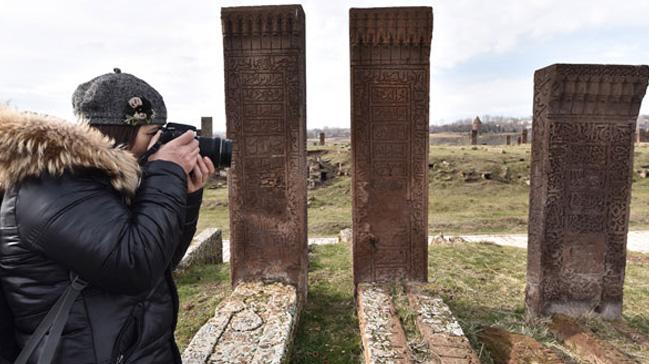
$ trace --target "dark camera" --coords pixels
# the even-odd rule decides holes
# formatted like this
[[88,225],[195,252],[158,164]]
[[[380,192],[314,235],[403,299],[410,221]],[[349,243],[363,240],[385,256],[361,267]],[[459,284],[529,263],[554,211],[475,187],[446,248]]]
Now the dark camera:
[[[207,137],[197,136],[196,138],[199,142],[200,156],[209,157],[216,168],[230,168],[232,151],[232,141],[227,139],[216,137]],[[174,123],[169,123],[161,129],[161,135],[159,141],[160,144],[165,144],[183,134],[189,130],[196,131],[195,127],[190,125]]]

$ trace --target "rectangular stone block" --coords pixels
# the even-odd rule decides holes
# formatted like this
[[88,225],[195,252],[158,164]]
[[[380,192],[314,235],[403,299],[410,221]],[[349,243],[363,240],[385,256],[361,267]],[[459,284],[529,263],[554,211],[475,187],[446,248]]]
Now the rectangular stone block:
[[528,266],[526,300],[528,310],[534,314],[564,313],[575,316],[593,310],[606,318],[618,318],[621,314],[626,254],[626,246],[633,158],[633,143],[637,117],[649,77],[649,66],[587,65],[557,64],[536,71],[534,78],[534,116],[532,134],[531,178],[528,239]]
[[223,262],[223,256],[222,251],[223,247],[221,230],[214,228],[209,228],[204,230],[199,234],[194,237],[181,261],[176,268],[176,271],[182,271],[194,264],[218,264]]
[[432,31],[432,7],[404,7],[393,8],[350,9],[351,92],[353,179],[353,259],[355,283],[399,280],[403,279],[425,281],[427,276],[427,215],[428,191],[427,174],[429,103],[429,60]]
[[389,287],[362,283],[357,286],[357,311],[364,354],[364,364],[388,363],[401,364],[408,364],[412,363],[406,336],[394,306]]
[[438,362],[445,363],[479,364],[480,360],[472,348],[462,329],[450,309],[443,301],[440,297],[433,296],[423,290],[420,283],[407,284],[408,297],[409,305],[416,314],[415,322],[418,330],[427,345],[432,357],[441,359]]
[[222,17],[225,73],[227,137],[233,141],[232,164],[229,173],[229,196],[231,239],[231,266],[233,285],[243,281],[274,280],[296,285],[301,298],[306,295],[307,253],[306,168],[305,41],[305,15],[300,5],[235,7],[222,9]]
[[213,121],[212,117],[201,117],[201,131],[200,135],[204,137],[212,137],[213,135]]
[[521,143],[523,144],[527,144],[528,142],[528,131],[527,129],[523,129],[521,132]]

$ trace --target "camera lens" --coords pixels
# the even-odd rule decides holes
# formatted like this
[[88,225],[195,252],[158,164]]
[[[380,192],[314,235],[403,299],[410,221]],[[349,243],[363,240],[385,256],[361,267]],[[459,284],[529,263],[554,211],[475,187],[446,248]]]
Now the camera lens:
[[230,168],[232,151],[232,142],[228,139],[216,137],[212,138],[206,137],[198,137],[200,152],[201,156],[206,156],[210,158],[216,168]]

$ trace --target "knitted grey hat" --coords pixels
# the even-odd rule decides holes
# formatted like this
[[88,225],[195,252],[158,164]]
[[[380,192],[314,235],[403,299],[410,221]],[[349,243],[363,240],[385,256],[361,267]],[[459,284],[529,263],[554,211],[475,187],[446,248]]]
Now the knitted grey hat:
[[92,125],[128,125],[132,126],[154,124],[162,125],[166,123],[166,108],[162,96],[146,82],[130,74],[122,73],[119,68],[115,68],[114,72],[100,76],[78,86],[72,97],[74,113]]

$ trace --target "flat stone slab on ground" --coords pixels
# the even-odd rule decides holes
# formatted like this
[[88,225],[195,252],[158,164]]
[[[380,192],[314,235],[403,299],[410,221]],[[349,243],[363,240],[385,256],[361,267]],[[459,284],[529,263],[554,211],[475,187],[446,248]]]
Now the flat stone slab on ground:
[[487,350],[489,351],[494,364],[542,363],[547,364],[563,364],[564,362],[557,354],[531,337],[507,331],[501,328],[491,327],[486,327],[478,335],[480,342],[484,344]]
[[200,234],[195,235],[183,258],[176,268],[176,270],[183,270],[188,268],[194,264],[221,263],[223,262],[223,248],[222,233],[220,229],[212,228],[204,229]]
[[413,311],[416,315],[416,325],[426,347],[423,349],[427,355],[413,355],[409,346],[407,337],[394,304],[390,285],[364,283],[358,285],[357,290],[358,314],[364,351],[364,363],[369,364],[396,363],[408,363],[480,364],[480,362],[465,336],[461,328],[448,307],[440,298],[431,296],[423,292],[418,284],[407,284],[409,310]]
[[441,298],[431,296],[423,292],[419,284],[408,284],[408,298],[410,305],[416,311],[416,324],[419,331],[427,343],[434,363],[456,363],[479,364],[480,361],[470,345],[462,329],[449,308]]
[[184,364],[196,364],[217,363],[278,364],[286,362],[297,319],[298,306],[296,290],[293,286],[280,283],[265,284],[260,282],[242,283],[237,286],[230,297],[221,302],[217,308],[214,316],[200,329],[184,352],[182,358]]
[[406,337],[393,304],[389,288],[371,284],[359,284],[357,288],[357,305],[361,336],[364,349],[364,363],[369,364],[398,363],[410,363]]
[[628,364],[637,362],[629,357],[609,343],[599,339],[589,330],[585,329],[575,320],[567,316],[559,314],[553,316],[549,330],[558,340],[562,341],[565,345],[573,350],[579,357],[587,362],[602,364]]

